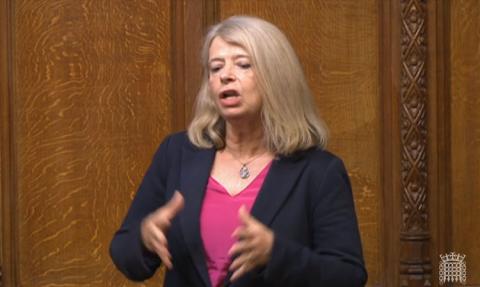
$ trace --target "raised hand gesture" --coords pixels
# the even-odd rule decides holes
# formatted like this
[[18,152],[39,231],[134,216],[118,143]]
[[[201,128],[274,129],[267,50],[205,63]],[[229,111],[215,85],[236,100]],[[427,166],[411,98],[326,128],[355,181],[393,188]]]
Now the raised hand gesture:
[[229,256],[238,255],[233,261],[229,268],[233,273],[230,280],[234,281],[249,271],[257,267],[264,266],[269,261],[274,240],[274,235],[273,231],[249,214],[244,205],[239,210],[239,217],[242,223],[242,225],[237,228],[232,235],[237,239],[237,242],[233,245],[229,251]]
[[141,223],[141,236],[144,244],[147,249],[157,254],[168,269],[172,268],[171,256],[168,248],[168,244],[166,236],[166,233],[171,224],[171,221],[184,206],[184,200],[180,192],[176,191],[170,201],[147,216]]

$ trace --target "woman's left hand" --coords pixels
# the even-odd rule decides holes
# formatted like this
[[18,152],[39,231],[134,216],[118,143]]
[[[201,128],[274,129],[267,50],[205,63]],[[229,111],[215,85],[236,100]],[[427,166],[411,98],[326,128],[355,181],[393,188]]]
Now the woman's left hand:
[[237,242],[232,246],[228,252],[229,256],[237,255],[228,269],[234,273],[229,280],[233,281],[240,277],[254,268],[266,265],[270,258],[272,248],[274,240],[274,235],[273,231],[250,215],[243,205],[239,210],[239,217],[242,223],[233,233],[232,236],[236,238]]

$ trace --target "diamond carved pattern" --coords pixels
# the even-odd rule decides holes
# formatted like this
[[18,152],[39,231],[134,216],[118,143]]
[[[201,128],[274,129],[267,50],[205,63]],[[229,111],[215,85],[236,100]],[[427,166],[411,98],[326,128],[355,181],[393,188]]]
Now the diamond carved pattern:
[[426,111],[427,92],[426,85],[426,43],[425,39],[426,27],[426,1],[402,0],[402,30],[401,61],[402,65],[401,76],[401,109],[400,113],[401,127],[401,172],[403,199],[402,232],[417,231],[428,231],[427,216],[427,177],[426,148],[427,144]]
[[428,221],[427,146],[427,93],[426,62],[427,58],[426,27],[427,7],[426,0],[400,0],[401,14],[401,35],[400,108],[401,166],[401,208],[400,245],[402,249],[400,267],[400,286],[431,286],[431,265],[429,257],[429,245],[430,239]]

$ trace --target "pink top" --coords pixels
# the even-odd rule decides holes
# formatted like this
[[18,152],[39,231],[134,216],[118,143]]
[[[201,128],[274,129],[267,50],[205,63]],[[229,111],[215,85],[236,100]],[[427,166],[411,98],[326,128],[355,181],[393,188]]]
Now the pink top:
[[226,276],[230,262],[228,251],[235,241],[231,236],[236,227],[240,225],[240,221],[238,217],[238,210],[243,204],[250,211],[268,172],[272,162],[269,162],[251,183],[235,196],[231,196],[223,186],[212,177],[209,178],[201,212],[200,221],[200,230],[206,256],[207,266],[211,283],[213,287],[221,286]]

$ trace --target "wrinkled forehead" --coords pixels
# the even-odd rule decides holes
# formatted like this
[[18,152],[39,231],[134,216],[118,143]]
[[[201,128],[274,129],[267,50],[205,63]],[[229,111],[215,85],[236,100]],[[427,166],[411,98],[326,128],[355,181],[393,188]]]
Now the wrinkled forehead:
[[218,36],[211,41],[210,46],[208,52],[208,62],[217,57],[236,56],[241,56],[250,57],[250,53],[245,49],[245,47],[237,42],[229,40],[226,40],[222,37]]

